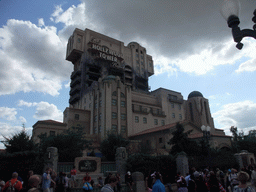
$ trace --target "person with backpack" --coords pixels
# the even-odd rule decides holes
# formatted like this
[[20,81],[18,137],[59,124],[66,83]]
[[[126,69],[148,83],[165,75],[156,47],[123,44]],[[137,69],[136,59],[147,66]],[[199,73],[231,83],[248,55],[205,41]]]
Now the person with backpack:
[[12,175],[12,179],[6,182],[5,186],[3,187],[3,191],[6,192],[17,192],[21,191],[22,187],[22,183],[18,180],[18,173],[16,172],[15,171]]

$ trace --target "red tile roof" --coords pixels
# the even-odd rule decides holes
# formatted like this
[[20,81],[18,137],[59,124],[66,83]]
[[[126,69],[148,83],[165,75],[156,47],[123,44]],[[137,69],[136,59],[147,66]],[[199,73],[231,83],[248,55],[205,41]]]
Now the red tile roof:
[[131,137],[142,135],[151,133],[165,130],[169,129],[175,126],[176,126],[177,123],[172,123],[174,124],[170,124],[158,127],[148,129],[143,131],[130,136]]
[[40,120],[42,121],[37,121],[40,122],[50,123],[59,124],[65,124],[63,123],[58,121],[52,120]]

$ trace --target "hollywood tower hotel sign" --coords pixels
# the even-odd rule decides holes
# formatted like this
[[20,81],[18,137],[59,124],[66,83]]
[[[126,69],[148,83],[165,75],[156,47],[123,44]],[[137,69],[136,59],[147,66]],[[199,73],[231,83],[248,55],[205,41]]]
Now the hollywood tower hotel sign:
[[103,59],[108,61],[112,61],[112,65],[113,67],[122,68],[123,60],[123,54],[110,49],[106,46],[102,45],[103,46],[99,45],[100,41],[102,41],[94,38],[92,38],[90,42],[88,44],[89,50],[93,53],[96,58]]

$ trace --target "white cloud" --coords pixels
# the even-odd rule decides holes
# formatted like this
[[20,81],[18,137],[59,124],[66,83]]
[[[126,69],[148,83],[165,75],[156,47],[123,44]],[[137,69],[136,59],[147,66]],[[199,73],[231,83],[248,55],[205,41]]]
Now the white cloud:
[[[36,119],[43,120],[51,119],[59,121],[61,121],[63,120],[63,116],[62,112],[58,109],[56,105],[52,104],[51,104],[47,102],[42,101],[38,103],[34,102],[27,102],[23,100],[19,100],[18,105],[18,106],[35,107],[36,107],[36,111],[34,116],[32,116]],[[21,116],[20,118],[22,118]]]
[[20,91],[27,92],[34,91],[46,93],[54,96],[59,94],[59,90],[61,89],[61,81],[69,79],[72,68],[72,66],[69,62],[65,61],[65,56],[66,42],[61,41],[57,34],[56,28],[52,26],[45,26],[42,28],[35,25],[28,21],[22,21],[11,19],[7,21],[7,25],[0,28],[0,65],[1,69],[0,74],[0,95],[13,94]]
[[53,104],[49,104],[48,102],[43,102],[38,103],[36,107],[36,111],[34,116],[32,116],[36,119],[45,120],[50,119],[58,121],[62,121],[63,119],[63,115],[61,111]]
[[41,18],[39,19],[38,20],[38,26],[41,27],[45,25],[44,20],[45,19]]
[[28,121],[22,116],[20,116],[19,119],[20,120],[22,124],[24,124]]
[[[38,21],[38,26],[28,21],[24,21],[12,19],[8,20],[6,25],[0,28],[0,95],[11,94],[22,91],[27,92],[35,91],[57,96],[62,87],[61,82],[68,79],[72,70],[72,64],[65,60],[66,46],[67,40],[76,27],[82,29],[88,28],[128,43],[135,40],[147,48],[148,54],[152,55],[155,63],[155,75],[167,72],[171,76],[179,71],[201,75],[207,74],[220,65],[233,64],[243,57],[248,57],[248,61],[242,63],[237,72],[248,71],[255,71],[254,65],[256,57],[250,50],[255,46],[255,42],[247,39],[242,40],[245,45],[241,52],[236,49],[227,26],[217,11],[221,5],[220,1],[205,2],[200,0],[196,2],[188,2],[184,0],[177,1],[172,3],[168,2],[145,2],[140,0],[135,2],[128,2],[110,0],[110,2],[94,1],[83,1],[77,6],[73,5],[64,11],[60,5],[56,6],[54,11],[50,17],[54,23],[63,23],[64,27],[57,32],[56,26],[45,26],[44,19],[40,18]],[[244,17],[248,18],[250,14],[251,3],[243,2]],[[248,21],[245,25],[251,24]]]
[[252,101],[246,100],[248,101],[243,101],[235,103],[225,104],[227,105],[222,106],[222,109],[218,111],[213,114],[212,115],[217,122],[221,125],[223,126],[224,130],[229,131],[230,126],[235,126],[239,129],[246,131],[256,128],[256,104]]
[[23,100],[19,100],[18,105],[19,106],[25,106],[28,107],[35,106],[39,103],[33,102],[34,103],[30,102],[27,102]]
[[63,86],[66,88],[70,88],[70,80],[68,83]]
[[16,120],[17,110],[15,108],[1,107],[0,108],[0,118],[10,121],[12,121]]
[[[4,137],[10,138],[11,137],[15,134],[19,133],[19,132],[24,129],[23,128],[22,126],[14,126],[10,124],[6,123],[4,123],[0,122],[0,141],[4,141]],[[29,128],[25,128],[25,132],[26,131],[28,135],[32,135],[32,129],[31,127]],[[5,148],[3,143],[0,142],[0,149],[4,149]]]

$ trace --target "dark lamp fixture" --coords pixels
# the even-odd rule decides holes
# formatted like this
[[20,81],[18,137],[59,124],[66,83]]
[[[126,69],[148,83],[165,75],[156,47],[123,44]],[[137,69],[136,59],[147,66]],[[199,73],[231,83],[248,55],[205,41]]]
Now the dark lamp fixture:
[[[221,13],[225,20],[226,18],[228,25],[232,30],[232,33],[234,41],[237,43],[236,47],[240,50],[242,49],[243,45],[241,42],[241,40],[245,37],[254,37],[252,38],[256,39],[256,24],[253,25],[253,30],[251,29],[243,29],[242,31],[238,25],[240,24],[239,16],[238,18],[239,14],[240,5],[238,0],[225,0],[221,9]],[[254,17],[253,15],[252,22],[256,23],[256,8],[253,13]]]

